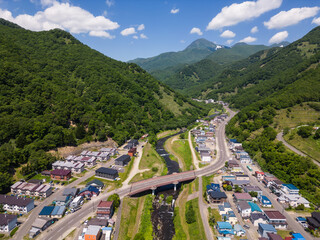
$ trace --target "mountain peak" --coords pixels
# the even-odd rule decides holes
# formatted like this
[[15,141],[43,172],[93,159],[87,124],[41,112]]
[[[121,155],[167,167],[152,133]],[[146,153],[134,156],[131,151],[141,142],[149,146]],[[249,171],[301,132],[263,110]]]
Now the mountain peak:
[[20,26],[16,24],[6,20],[2,18],[0,18],[0,25],[1,25],[13,28],[18,28],[22,29],[22,27],[20,27]]
[[186,49],[216,49],[217,45],[212,42],[207,40],[203,38],[199,38],[201,39],[198,39],[192,42]]

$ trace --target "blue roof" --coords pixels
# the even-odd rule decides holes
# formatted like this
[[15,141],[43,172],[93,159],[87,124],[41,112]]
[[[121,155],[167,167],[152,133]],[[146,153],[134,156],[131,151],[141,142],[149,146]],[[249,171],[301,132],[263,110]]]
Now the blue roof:
[[224,207],[227,208],[231,208],[231,206],[229,202],[224,202]]
[[262,211],[258,205],[256,203],[252,202],[248,202],[249,206],[250,204],[251,210],[252,212],[256,211],[261,212],[262,212]]
[[268,198],[264,195],[261,195],[261,199],[264,201],[267,201],[271,203],[272,202],[268,199],[270,198]]
[[235,213],[233,211],[229,211],[228,213],[229,217],[236,217]]
[[292,236],[293,236],[293,240],[305,240],[305,238],[300,234],[302,233],[293,233]]
[[307,221],[306,218],[302,217],[297,217],[297,220],[300,221],[305,221],[306,222]]
[[284,187],[285,185],[288,189],[293,190],[299,190],[297,187],[292,184],[283,184]]
[[234,230],[237,232],[242,231],[245,233],[246,232],[240,224],[235,224],[234,226]]
[[235,139],[230,139],[230,142],[234,143],[238,143],[239,142]]
[[266,224],[259,223],[258,226],[262,228],[264,231],[275,232],[276,234],[277,230],[272,226],[274,225]]
[[56,206],[52,212],[51,215],[63,215],[65,211],[66,207],[64,206]]
[[43,207],[43,208],[39,214],[40,215],[51,215],[52,212],[55,207],[53,206],[47,206]]
[[110,230],[111,232],[112,228],[113,227],[103,227],[102,230]]
[[232,225],[230,223],[226,222],[217,222],[218,227],[221,229],[232,229]]
[[86,191],[94,192],[98,193],[99,191],[96,187],[89,185],[91,186],[88,186],[82,189],[79,193],[79,194]]
[[222,205],[218,205],[219,212],[220,211],[224,211],[224,206]]

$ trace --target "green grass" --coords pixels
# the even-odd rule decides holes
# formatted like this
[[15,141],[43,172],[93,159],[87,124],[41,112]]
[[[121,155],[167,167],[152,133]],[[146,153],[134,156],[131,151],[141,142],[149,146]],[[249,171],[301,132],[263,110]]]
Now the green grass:
[[181,217],[179,211],[179,207],[175,207],[174,212],[174,220],[175,234],[173,238],[173,240],[187,239],[185,238],[187,238],[186,234],[183,229],[181,221]]
[[[144,204],[143,211],[141,216],[139,229],[138,233],[143,234],[145,240],[153,240],[153,226],[151,220],[151,213],[153,209],[152,206],[153,196],[151,195],[147,195]],[[120,239],[122,239],[121,237]]]
[[10,237],[13,237],[15,233],[16,233],[19,228],[20,227],[15,227],[10,233]]
[[184,171],[194,169],[194,165],[193,165],[191,152],[189,144],[187,140],[177,140],[172,143],[172,148],[175,153],[176,153],[177,157],[181,159],[183,163],[184,167],[183,168]]
[[277,230],[277,234],[278,234],[283,238],[290,236],[290,232],[292,231],[286,230]]
[[79,184],[80,185],[85,185],[89,182],[95,179],[96,179],[104,183],[104,188],[109,187],[110,187],[109,191],[111,191],[117,188],[120,188],[122,185],[120,181],[113,181],[102,178],[98,178],[98,177],[93,176],[89,178]]
[[169,130],[159,132],[156,136],[158,140],[159,139],[175,134],[179,132],[180,130],[181,129],[177,129],[175,130]]
[[157,167],[159,171],[155,172],[155,175],[164,175],[167,173],[167,169],[166,164],[164,160],[156,151],[151,145],[152,144],[147,143],[144,148],[142,157],[139,165],[139,169],[150,169],[150,171],[153,167]]
[[206,237],[202,221],[199,210],[198,203],[198,198],[196,198],[187,202],[186,207],[187,208],[189,204],[192,204],[195,212],[196,217],[196,221],[194,223],[190,224],[188,224],[188,229],[190,237],[190,239],[205,240],[206,238]]
[[[209,219],[208,217],[209,225],[210,225],[212,229],[214,234],[216,235],[218,234],[215,228],[214,229],[214,225],[216,225],[215,223],[218,221],[222,221],[222,218],[220,214],[219,213],[218,209],[213,209],[209,207],[208,206]],[[215,220],[215,222],[212,226],[212,224],[210,224],[210,220],[211,216],[214,216]]]
[[44,179],[47,181],[45,182],[50,182],[51,180],[50,176],[44,176],[40,174],[42,173],[40,173],[36,175],[31,178],[32,179],[42,180]]

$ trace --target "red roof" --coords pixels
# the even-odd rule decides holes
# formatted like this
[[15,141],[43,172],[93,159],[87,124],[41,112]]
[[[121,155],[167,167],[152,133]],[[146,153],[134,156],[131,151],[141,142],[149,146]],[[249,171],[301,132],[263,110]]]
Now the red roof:
[[234,197],[239,200],[252,200],[252,198],[250,194],[248,193],[234,193]]
[[56,170],[52,170],[51,173],[53,175],[62,176],[66,176],[72,173],[71,172],[70,170],[58,169],[54,169]]
[[97,206],[100,207],[104,207],[111,208],[111,207],[113,203],[113,201],[100,201],[99,205]]
[[266,216],[270,219],[286,219],[286,217],[278,211],[274,210],[275,211],[269,210],[271,211],[264,211]]
[[258,171],[257,171],[254,173],[264,175],[264,172]]

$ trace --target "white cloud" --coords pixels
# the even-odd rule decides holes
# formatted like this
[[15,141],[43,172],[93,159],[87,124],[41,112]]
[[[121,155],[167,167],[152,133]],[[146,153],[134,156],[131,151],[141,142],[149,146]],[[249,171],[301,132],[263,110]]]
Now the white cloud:
[[256,26],[252,28],[250,32],[253,33],[255,33],[259,31],[257,26]]
[[54,4],[43,11],[39,11],[34,15],[23,14],[13,17],[11,12],[7,10],[0,9],[0,17],[13,22],[27,29],[35,31],[49,30],[54,28],[58,28],[63,29],[75,34],[84,33],[94,34],[95,36],[99,35],[102,37],[107,37],[108,34],[104,31],[113,30],[119,28],[119,24],[108,19],[103,16],[94,16],[89,12],[79,7],[73,6],[68,3],[62,3],[54,2]]
[[141,33],[140,36],[141,39],[147,39],[148,38],[145,34]]
[[320,25],[320,17],[316,18],[315,17],[312,21],[313,24]]
[[215,30],[220,29],[227,26],[232,26],[244,21],[246,21],[258,17],[264,13],[269,11],[280,7],[282,3],[282,0],[259,0],[255,1],[247,1],[240,3],[235,3],[229,6],[222,8],[221,12],[216,15],[207,26],[206,30]]
[[288,36],[288,32],[287,31],[284,31],[276,33],[273,37],[270,38],[269,42],[270,44],[279,43],[285,40]]
[[264,22],[264,25],[269,29],[277,29],[289,26],[294,25],[305,19],[312,17],[313,17],[317,14],[320,9],[319,7],[304,7],[302,8],[293,8],[288,11],[282,11],[274,16],[270,18],[269,22]]
[[239,41],[239,42],[250,43],[251,43],[257,40],[258,39],[250,36],[249,36],[245,38]]
[[113,5],[114,5],[114,1],[112,0],[106,0],[106,4],[109,8],[110,7]]
[[133,34],[136,34],[135,28],[133,27],[129,27],[131,28],[127,28],[121,31],[121,35],[126,36]]
[[134,39],[138,39],[139,37],[135,35],[136,36],[133,36]]
[[137,29],[139,31],[141,31],[145,29],[145,25],[144,24],[140,24]]
[[40,2],[43,7],[45,7],[53,5],[56,1],[57,0],[41,0]]
[[100,37],[112,39],[116,37],[111,35],[109,35],[111,34],[105,31],[90,31],[89,34],[91,36]]
[[172,9],[171,9],[170,13],[173,14],[177,14],[179,11],[179,9],[174,8]]
[[220,37],[227,38],[233,38],[237,35],[235,33],[229,30],[225,30],[220,36]]
[[229,45],[235,40],[231,39],[226,41],[228,45]]
[[199,36],[203,35],[203,34],[199,28],[194,27],[194,28],[191,29],[190,34],[198,34]]

